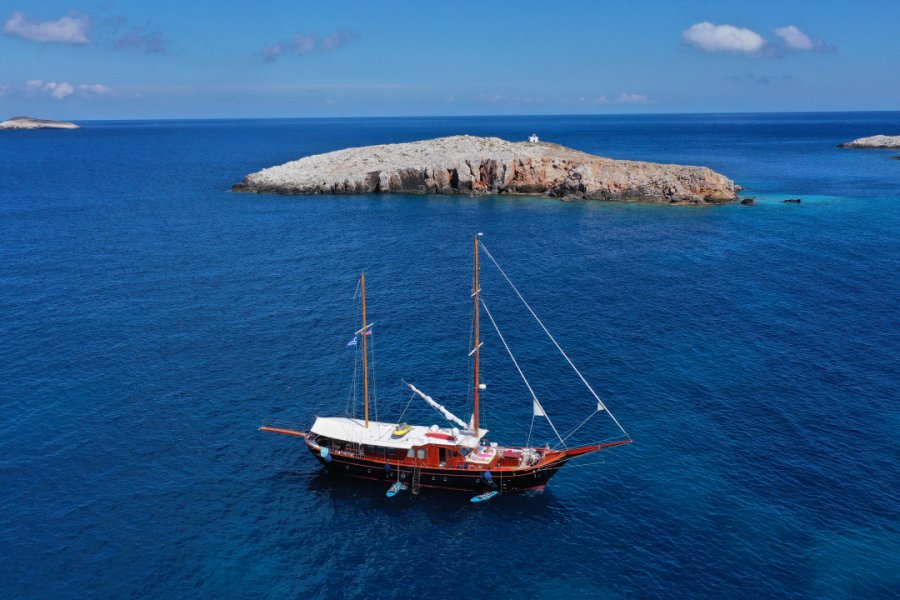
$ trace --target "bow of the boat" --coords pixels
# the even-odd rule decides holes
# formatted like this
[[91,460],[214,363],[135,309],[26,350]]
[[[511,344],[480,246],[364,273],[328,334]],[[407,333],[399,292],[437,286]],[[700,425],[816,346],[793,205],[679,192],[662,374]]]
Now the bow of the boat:
[[609,449],[615,447],[626,445],[632,443],[632,439],[625,439],[611,442],[581,446],[567,449],[563,451],[567,461],[577,457],[592,453]]
[[263,431],[273,433],[292,436],[306,438],[307,432],[285,428],[264,425],[259,427],[259,431]]

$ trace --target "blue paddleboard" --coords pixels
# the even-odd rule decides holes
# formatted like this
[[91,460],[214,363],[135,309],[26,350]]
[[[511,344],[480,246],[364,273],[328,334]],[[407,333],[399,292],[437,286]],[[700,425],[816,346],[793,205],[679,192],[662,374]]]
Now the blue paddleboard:
[[407,484],[402,482],[398,481],[391,486],[387,491],[386,496],[390,498],[396,495],[400,491],[407,489]]
[[479,502],[484,502],[490,500],[500,492],[495,491],[491,491],[472,497],[470,501],[474,503]]

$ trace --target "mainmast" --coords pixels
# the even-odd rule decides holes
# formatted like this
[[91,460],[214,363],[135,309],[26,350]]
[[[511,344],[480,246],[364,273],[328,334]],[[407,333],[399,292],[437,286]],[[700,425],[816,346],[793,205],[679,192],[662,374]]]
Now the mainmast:
[[366,310],[365,276],[364,271],[361,275],[361,295],[362,317],[362,345],[363,359],[364,381],[364,395],[365,417],[365,427],[369,428],[369,388],[367,357],[367,335]]
[[474,243],[474,281],[472,298],[474,302],[474,350],[472,351],[474,355],[474,379],[473,402],[474,406],[473,415],[473,424],[474,434],[477,439],[479,428],[479,357],[480,353],[479,330],[479,300],[480,296],[479,277],[479,240],[481,236],[480,233],[475,236]]

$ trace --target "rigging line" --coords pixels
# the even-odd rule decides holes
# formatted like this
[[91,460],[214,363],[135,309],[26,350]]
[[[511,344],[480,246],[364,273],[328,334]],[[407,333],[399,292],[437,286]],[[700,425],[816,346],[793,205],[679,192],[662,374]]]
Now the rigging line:
[[412,393],[411,393],[410,397],[405,407],[398,418],[398,426],[402,421],[402,419],[416,394],[414,392]]
[[[351,383],[348,393],[348,398],[345,407],[345,413],[352,418],[356,418],[356,403],[357,393],[358,373],[360,353],[360,349],[358,345],[354,347],[354,362]],[[358,293],[361,283],[360,279],[358,278],[353,296],[357,309],[360,304],[358,297]],[[355,315],[351,322],[352,328],[354,331],[358,329]]]
[[599,410],[596,410],[593,412],[577,426],[567,432],[563,439],[566,440],[573,435],[591,419],[595,415],[599,412]]
[[527,438],[526,443],[526,447],[530,447],[531,443],[531,437],[533,432],[534,426],[535,415],[533,413],[532,417],[531,424]]
[[[534,391],[530,385],[505,340],[483,299],[480,299],[480,302],[496,331],[500,339],[508,353],[512,361],[532,396],[533,402],[537,402],[538,406],[541,406]],[[543,414],[564,447],[565,443],[551,420],[541,405]]]
[[[377,388],[375,369],[374,332],[370,337],[369,343],[371,347],[370,353],[371,357],[372,387],[373,399],[373,405],[375,417],[375,421],[378,422],[378,411]],[[366,335],[365,331],[362,335]]]
[[598,406],[603,407],[607,413],[624,435],[630,439],[630,435],[626,431],[612,413],[605,405],[597,394],[558,343],[510,279],[494,258],[485,245],[482,242],[479,246],[484,251],[525,306],[570,365],[591,393],[598,403]]

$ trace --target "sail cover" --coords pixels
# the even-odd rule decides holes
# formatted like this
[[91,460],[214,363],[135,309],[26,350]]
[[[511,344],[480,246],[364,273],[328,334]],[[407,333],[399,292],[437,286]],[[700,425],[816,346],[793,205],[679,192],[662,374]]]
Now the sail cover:
[[410,389],[421,397],[430,405],[443,415],[446,419],[458,425],[463,428],[467,428],[467,424],[463,421],[454,415],[442,405],[439,404],[430,397],[419,390],[411,384],[407,384]]

